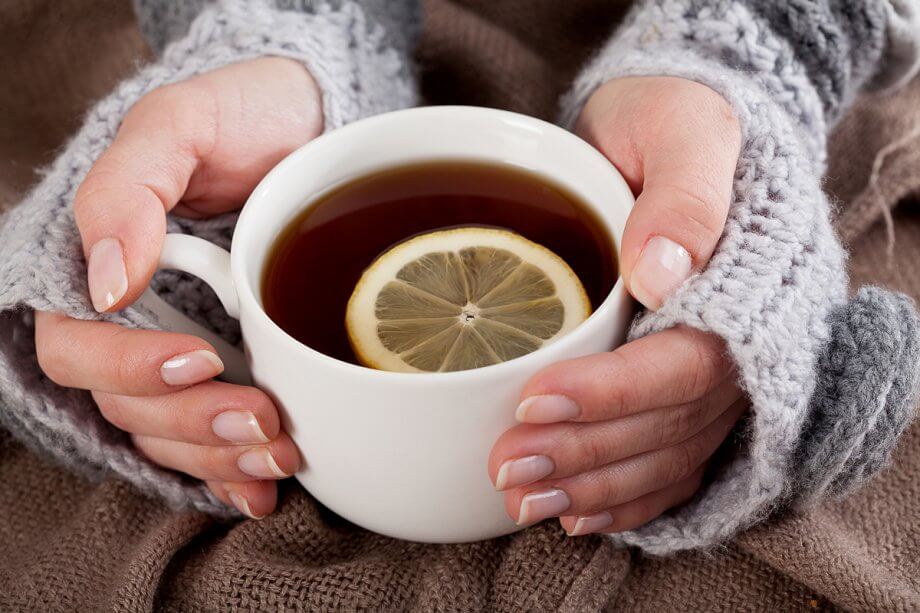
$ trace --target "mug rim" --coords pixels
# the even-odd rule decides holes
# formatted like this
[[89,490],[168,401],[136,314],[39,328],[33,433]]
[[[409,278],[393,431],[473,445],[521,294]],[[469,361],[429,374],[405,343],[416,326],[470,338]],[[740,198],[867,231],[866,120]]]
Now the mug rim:
[[[325,148],[339,146],[337,142],[354,138],[362,132],[375,130],[381,124],[421,118],[431,122],[442,122],[458,115],[478,116],[520,125],[544,131],[602,162],[607,172],[607,179],[616,190],[610,195],[613,206],[625,207],[627,215],[636,202],[624,178],[611,162],[592,146],[571,132],[544,120],[510,111],[476,106],[448,105],[442,106],[416,107],[389,112],[362,119],[321,135],[287,155],[266,174],[247,198],[234,229],[231,247],[231,275],[242,313],[244,302],[254,312],[260,323],[279,334],[279,339],[293,350],[334,367],[342,368],[367,377],[441,383],[472,377],[505,377],[511,370],[527,368],[530,363],[546,356],[547,352],[565,350],[566,345],[574,343],[601,325],[609,312],[629,298],[622,276],[619,272],[614,286],[587,319],[557,341],[522,356],[503,362],[473,369],[444,372],[401,372],[380,370],[344,361],[321,352],[296,339],[278,325],[265,311],[246,272],[244,261],[246,227],[258,219],[258,203],[266,198],[272,185],[285,180],[286,175],[308,158]],[[618,265],[621,260],[621,237],[602,213],[598,204],[586,199],[586,204],[601,217],[605,231],[612,237]],[[484,150],[478,161],[500,164],[501,160]],[[301,211],[311,205],[318,193],[304,195],[305,201]],[[272,242],[262,248],[264,254],[274,246]]]

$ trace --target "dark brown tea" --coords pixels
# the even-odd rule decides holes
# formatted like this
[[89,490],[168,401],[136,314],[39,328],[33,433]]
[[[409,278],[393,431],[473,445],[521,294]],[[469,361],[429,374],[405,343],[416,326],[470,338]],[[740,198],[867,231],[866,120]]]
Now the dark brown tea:
[[420,233],[461,225],[481,225],[510,229],[551,250],[567,262],[581,281],[595,309],[610,292],[617,278],[615,251],[611,239],[591,210],[567,190],[534,173],[522,169],[459,161],[443,161],[404,166],[357,178],[331,190],[291,222],[278,237],[268,257],[262,280],[262,301],[267,314],[292,337],[323,354],[357,364],[348,340],[345,324],[346,305],[365,268],[390,247]]

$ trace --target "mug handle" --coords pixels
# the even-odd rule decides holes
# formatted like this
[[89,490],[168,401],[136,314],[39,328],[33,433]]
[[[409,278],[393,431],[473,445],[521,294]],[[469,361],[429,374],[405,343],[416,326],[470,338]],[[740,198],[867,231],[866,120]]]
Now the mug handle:
[[[239,320],[239,301],[231,277],[230,255],[227,251],[201,238],[180,234],[167,234],[157,268],[165,270],[178,270],[199,277],[213,289],[229,316]],[[203,339],[213,346],[224,363],[225,369],[220,378],[228,382],[243,385],[252,385],[252,380],[244,353],[213,332],[181,313],[148,288],[137,302],[152,312],[165,328],[173,332],[189,334]]]

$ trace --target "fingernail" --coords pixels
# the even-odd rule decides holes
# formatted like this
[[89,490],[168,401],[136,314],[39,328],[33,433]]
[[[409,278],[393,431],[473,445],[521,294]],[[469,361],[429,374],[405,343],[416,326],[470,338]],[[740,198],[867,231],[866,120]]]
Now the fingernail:
[[613,522],[613,518],[611,514],[607,512],[601,512],[596,514],[586,516],[582,516],[578,518],[575,525],[572,530],[568,532],[568,536],[578,536],[593,533],[609,527]]
[[574,418],[580,414],[580,408],[574,400],[562,395],[538,395],[529,397],[522,401],[516,410],[515,416],[517,421],[527,423],[552,423],[564,421]]
[[240,455],[238,459],[238,466],[241,471],[251,476],[262,479],[268,479],[285,478],[289,476],[278,465],[268,449],[264,448],[258,448],[246,452]]
[[630,284],[634,297],[651,311],[660,308],[664,301],[679,288],[690,275],[692,262],[689,252],[679,244],[663,236],[655,236],[649,240],[641,253],[630,278]]
[[555,469],[553,461],[549,457],[542,455],[533,455],[503,462],[497,474],[495,486],[498,491],[502,491],[537,481],[551,474]]
[[112,238],[105,238],[96,242],[90,250],[87,264],[88,282],[91,300],[95,310],[101,313],[107,311],[124,296],[128,287],[128,281],[122,246],[119,240]]
[[518,525],[530,525],[550,517],[557,516],[566,511],[571,505],[570,499],[564,491],[557,489],[550,489],[541,491],[532,492],[525,495],[522,500],[517,521]]
[[247,497],[232,491],[228,493],[232,503],[239,511],[251,519],[260,520],[266,516],[264,515],[257,515],[252,512]]
[[269,441],[268,437],[263,432],[254,414],[249,411],[226,411],[217,415],[212,422],[212,430],[218,437],[234,443],[264,443]]
[[197,383],[219,375],[224,369],[223,363],[215,353],[207,350],[197,350],[188,353],[177,355],[163,363],[160,370],[162,379],[167,385],[187,385]]

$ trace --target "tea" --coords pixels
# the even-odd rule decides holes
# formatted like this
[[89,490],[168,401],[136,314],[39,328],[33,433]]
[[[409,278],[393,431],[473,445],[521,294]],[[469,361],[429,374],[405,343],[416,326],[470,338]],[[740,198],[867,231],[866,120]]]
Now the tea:
[[262,280],[262,300],[265,311],[286,333],[313,349],[340,360],[358,364],[349,342],[345,324],[346,305],[364,270],[387,249],[420,233],[457,226],[476,225],[509,229],[553,251],[566,262],[579,278],[594,309],[604,300],[616,281],[617,273],[614,245],[593,212],[568,190],[524,169],[460,161],[442,161],[403,166],[356,178],[329,191],[291,221],[276,239],[267,259]]

